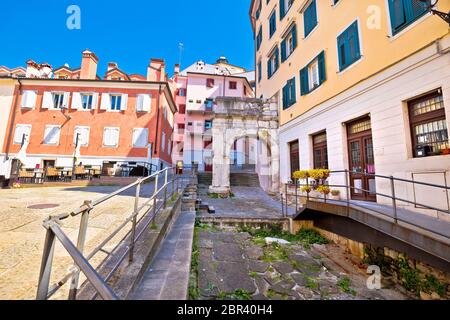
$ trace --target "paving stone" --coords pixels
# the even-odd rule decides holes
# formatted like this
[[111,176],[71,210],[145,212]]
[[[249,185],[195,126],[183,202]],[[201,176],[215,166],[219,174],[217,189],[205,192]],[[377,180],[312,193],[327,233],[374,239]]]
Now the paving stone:
[[211,240],[204,239],[200,239],[198,243],[198,247],[201,248],[212,249],[213,247],[213,241]]
[[217,270],[217,276],[219,280],[219,285],[220,291],[225,292],[233,292],[238,289],[243,289],[250,293],[254,293],[256,291],[256,287],[253,280],[248,273],[248,267],[246,263],[226,262],[219,262]]
[[315,259],[309,256],[307,256],[296,254],[292,254],[288,256],[290,260],[294,261],[299,264],[304,265],[312,265],[321,266],[321,263],[319,262]]
[[319,288],[321,292],[327,294],[332,295],[341,293],[341,291],[339,287],[337,286],[336,282],[333,282],[329,280],[323,279],[325,280],[319,280]]
[[302,286],[302,287],[306,286],[308,282],[307,279],[306,275],[299,273],[291,273],[290,275],[291,277],[295,282],[298,286]]
[[257,294],[253,296],[252,299],[252,300],[259,301],[264,301],[269,299],[264,295],[262,294]]
[[264,249],[258,246],[252,245],[249,247],[245,248],[245,255],[246,255],[248,259],[257,260],[259,260],[264,254]]
[[294,271],[294,269],[291,263],[283,262],[275,262],[271,265],[282,275],[290,273]]
[[249,263],[249,268],[250,272],[265,273],[267,270],[269,266],[269,263],[264,262],[260,261],[251,260],[247,263]]
[[213,254],[214,254],[214,258],[219,261],[236,262],[242,262],[243,260],[243,252],[242,250],[237,244],[233,243],[220,243],[214,245]]
[[272,286],[271,285],[270,289],[275,292],[281,294],[289,296],[297,296],[293,290],[291,289],[295,286],[295,282],[294,282],[290,280],[283,280]]
[[270,286],[268,282],[263,278],[259,276],[257,276],[254,280],[259,293],[260,294],[266,294],[266,293]]

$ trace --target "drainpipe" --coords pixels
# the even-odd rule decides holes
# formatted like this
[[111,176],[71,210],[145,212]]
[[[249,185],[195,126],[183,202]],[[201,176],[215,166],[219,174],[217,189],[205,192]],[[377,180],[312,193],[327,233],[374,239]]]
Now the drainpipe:
[[156,156],[158,148],[158,141],[159,135],[158,135],[160,115],[160,97],[162,90],[162,86],[160,83],[159,88],[159,92],[157,102],[158,109],[157,110],[157,121],[156,126],[155,139],[153,148],[153,152]]
[[6,154],[5,159],[8,160],[9,160],[9,156],[11,144],[11,140],[12,138],[15,120],[16,116],[16,112],[18,104],[19,97],[21,93],[22,87],[22,83],[20,79],[17,79],[19,83],[18,92],[17,96],[16,94],[14,105],[13,112],[10,124],[10,128],[9,129],[7,142],[6,149]]

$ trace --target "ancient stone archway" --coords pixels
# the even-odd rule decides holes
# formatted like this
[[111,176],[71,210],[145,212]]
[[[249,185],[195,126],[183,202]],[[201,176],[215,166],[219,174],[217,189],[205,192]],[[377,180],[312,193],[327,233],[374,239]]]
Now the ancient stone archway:
[[279,189],[279,167],[280,163],[279,156],[278,131],[278,108],[276,103],[257,99],[223,98],[216,98],[216,106],[212,132],[213,136],[213,174],[212,185],[210,188],[210,193],[226,194],[230,194],[230,151],[234,142],[238,139],[244,137],[253,137],[263,142],[266,147],[270,150],[270,158],[266,159],[263,164],[258,173],[262,177],[266,179],[269,183],[264,189],[269,192],[277,193]]

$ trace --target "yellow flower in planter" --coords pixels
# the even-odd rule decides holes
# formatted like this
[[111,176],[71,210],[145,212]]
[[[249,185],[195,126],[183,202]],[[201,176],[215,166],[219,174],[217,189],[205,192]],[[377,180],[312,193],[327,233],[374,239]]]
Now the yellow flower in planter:
[[309,177],[309,172],[305,170],[301,170],[303,171],[297,171],[293,173],[293,175],[294,179],[303,180],[308,179]]
[[319,186],[317,189],[318,192],[323,194],[326,195],[330,194],[331,190],[328,186]]
[[330,170],[322,169],[316,169],[314,170],[310,170],[309,172],[309,176],[315,180],[321,180],[319,179],[326,180],[330,175]]
[[305,186],[301,188],[301,191],[306,193],[310,193],[312,190],[312,188],[308,186]]

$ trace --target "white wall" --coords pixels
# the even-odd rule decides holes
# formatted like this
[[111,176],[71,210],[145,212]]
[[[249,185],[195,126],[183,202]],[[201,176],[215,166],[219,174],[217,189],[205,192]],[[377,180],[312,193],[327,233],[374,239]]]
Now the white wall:
[[[426,173],[429,181],[445,181],[435,176],[436,172],[444,173],[450,184],[450,156],[439,156],[423,158],[413,158],[406,101],[438,88],[442,88],[448,128],[450,128],[450,53],[438,54],[434,45],[377,75],[283,126],[280,131],[281,167],[281,183],[286,183],[290,178],[289,142],[299,139],[300,147],[300,169],[309,169],[313,168],[311,134],[327,129],[329,166],[331,170],[339,170],[348,169],[347,142],[345,122],[370,113],[371,117],[376,169],[376,174],[412,179],[413,174]],[[397,196],[414,199],[414,190],[399,182],[396,186]],[[390,194],[390,181],[377,180],[377,191]],[[428,199],[428,201],[442,203],[447,207],[445,191],[439,200]],[[331,184],[345,182],[343,177],[332,179]],[[378,202],[390,202],[390,199],[378,197]],[[430,192],[427,199],[437,195]]]

